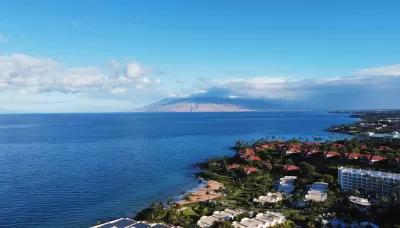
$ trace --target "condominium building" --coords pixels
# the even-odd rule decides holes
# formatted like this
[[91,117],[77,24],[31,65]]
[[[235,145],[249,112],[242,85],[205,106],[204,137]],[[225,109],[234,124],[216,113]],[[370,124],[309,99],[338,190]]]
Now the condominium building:
[[395,192],[400,192],[400,174],[391,173],[387,172],[374,171],[341,167],[338,167],[338,181],[343,191],[357,190],[368,193],[375,193],[379,195],[389,195]]

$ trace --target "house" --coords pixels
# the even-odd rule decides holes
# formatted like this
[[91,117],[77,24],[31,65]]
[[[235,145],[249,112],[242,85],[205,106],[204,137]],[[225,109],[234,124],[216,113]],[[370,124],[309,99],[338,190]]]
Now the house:
[[346,158],[352,160],[354,160],[359,159],[359,158],[361,154],[357,153],[344,153]]
[[256,155],[255,151],[251,148],[245,148],[244,150],[240,150],[239,153],[239,155],[242,159],[246,160],[261,161],[260,157]]
[[313,155],[314,154],[319,153],[322,151],[315,149],[309,149],[304,151],[304,155],[305,157],[309,157]]
[[383,156],[377,155],[361,154],[360,156],[361,160],[365,163],[374,164],[377,162],[386,160],[387,158]]
[[377,162],[386,160],[386,157],[377,155],[371,155],[369,159],[370,164],[376,163]]
[[282,148],[281,150],[283,155],[288,155],[297,153],[301,153],[302,152],[301,149],[301,144],[291,144],[291,145],[283,147]]
[[275,183],[275,187],[277,190],[277,192],[281,192],[282,191],[287,194],[289,194],[295,190],[295,188],[294,183],[297,178],[296,176],[285,176],[281,178]]
[[325,151],[324,154],[325,158],[329,158],[337,156],[341,155],[340,154],[339,152],[331,151]]
[[244,166],[237,164],[236,165],[235,163],[230,165],[226,168],[231,169],[237,169],[241,168],[246,174],[249,174],[253,172],[257,172],[258,170],[257,168],[245,165]]
[[341,149],[339,148],[343,148],[345,147],[341,144],[336,143],[332,143],[331,146],[335,147]]

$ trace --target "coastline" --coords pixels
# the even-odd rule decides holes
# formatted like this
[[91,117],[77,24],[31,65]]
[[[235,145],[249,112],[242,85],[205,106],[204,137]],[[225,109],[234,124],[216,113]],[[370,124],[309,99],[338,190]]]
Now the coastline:
[[207,182],[202,185],[204,186],[196,189],[198,190],[190,191],[188,192],[191,194],[187,195],[189,199],[190,200],[183,199],[177,202],[178,204],[183,205],[198,202],[208,201],[209,200],[218,198],[222,196],[222,193],[216,192],[220,189],[223,188],[223,184],[213,180],[208,180]]

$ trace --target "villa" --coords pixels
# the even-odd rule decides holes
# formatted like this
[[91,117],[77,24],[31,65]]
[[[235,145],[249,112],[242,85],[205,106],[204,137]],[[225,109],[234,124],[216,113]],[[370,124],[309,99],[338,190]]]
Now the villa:
[[354,160],[360,159],[359,158],[361,154],[357,153],[344,153],[347,159]]
[[283,197],[282,193],[278,192],[276,193],[269,193],[265,196],[261,196],[253,199],[253,202],[262,203],[260,204],[272,203],[276,203],[280,201],[282,201]]
[[247,174],[251,174],[249,173],[260,171],[257,168],[245,165],[244,166],[237,164],[234,163],[234,164],[228,166],[227,168],[230,169],[237,169],[242,168],[242,170]]
[[289,194],[295,190],[294,182],[297,178],[297,176],[285,176],[281,178],[280,179],[280,180],[276,182],[276,186],[277,192],[281,192],[282,191],[287,194]]
[[331,151],[325,151],[324,154],[325,158],[335,157],[336,156],[340,156],[340,153],[339,152]]
[[327,195],[326,191],[328,187],[328,184],[323,182],[317,182],[313,184],[312,184],[305,197],[307,201],[308,200],[319,201],[324,201],[327,199]]
[[212,226],[215,221],[220,221],[224,220],[227,221],[231,220],[236,216],[246,211],[241,210],[238,210],[226,209],[223,211],[216,211],[210,216],[202,216],[198,222],[197,221],[197,225],[203,228],[209,227]]
[[275,226],[284,223],[286,220],[286,218],[283,214],[279,213],[266,211],[268,212],[264,213],[257,214],[255,218],[244,218],[239,222],[233,222],[232,225],[236,228],[248,228],[252,227],[257,228],[261,228]]

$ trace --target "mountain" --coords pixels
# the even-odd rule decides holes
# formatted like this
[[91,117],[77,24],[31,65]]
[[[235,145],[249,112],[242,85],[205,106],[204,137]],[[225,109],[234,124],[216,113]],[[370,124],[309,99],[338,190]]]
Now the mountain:
[[167,98],[144,107],[132,110],[134,112],[235,112],[258,111],[285,110],[302,110],[306,109],[304,104],[292,101],[272,100],[259,99],[237,98],[233,99],[229,98],[201,97],[195,98]]

